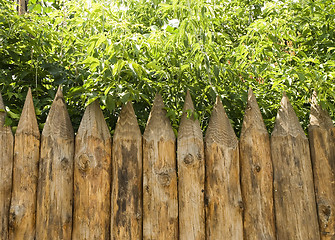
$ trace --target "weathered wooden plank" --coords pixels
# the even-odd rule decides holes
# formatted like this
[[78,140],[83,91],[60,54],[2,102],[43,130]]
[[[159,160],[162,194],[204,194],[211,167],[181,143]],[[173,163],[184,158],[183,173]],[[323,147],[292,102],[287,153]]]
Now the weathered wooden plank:
[[298,240],[315,239],[320,239],[316,208],[313,180],[313,176],[310,155],[309,142],[289,101],[285,93],[281,102],[281,106],[278,112],[274,129],[271,138],[271,150],[274,174],[274,198],[276,223],[277,239],[294,239]]
[[23,239],[28,240],[35,240],[36,204],[37,190],[38,168],[40,145],[40,134],[36,117],[32,96],[31,89],[29,88],[24,106],[15,136],[14,153],[13,184],[9,223],[10,227],[9,232],[9,238],[19,240]]
[[78,130],[75,143],[74,188],[74,206],[73,229],[73,239],[110,239],[110,216],[111,170],[111,136],[98,102],[96,100],[87,107]]
[[[178,133],[177,150],[178,174],[179,224],[179,240],[205,240],[205,222],[204,199],[205,164],[204,161],[204,148],[203,137],[199,121],[194,119],[193,112],[194,108],[189,91],[187,92],[183,109],[183,114],[181,119]],[[189,118],[187,114],[191,114]]]
[[123,108],[120,114],[115,130],[113,138],[113,158],[112,162],[113,170],[112,174],[113,178],[112,183],[112,222],[111,220],[112,232],[111,239],[119,240],[138,239],[142,239],[142,135],[139,128],[133,107],[131,102],[128,102]]
[[206,208],[206,240],[229,239],[234,239],[238,240],[243,239],[243,224],[242,219],[243,205],[240,186],[239,155],[238,141],[219,97],[218,96],[215,105],[213,109],[208,128],[206,133],[205,140],[206,174],[205,184]]
[[61,88],[59,88],[53,102],[44,127],[41,138],[41,142],[38,185],[37,196],[36,231],[36,239],[42,240],[49,239],[71,239],[72,227],[73,184],[73,168],[74,146],[74,135],[72,125],[66,107]]
[[143,137],[143,225],[143,239],[178,239],[178,210],[177,187],[176,164],[176,156],[175,136],[165,111],[162,97],[158,93],[155,98],[154,103],[148,121]]
[[5,240],[9,239],[8,238],[9,211],[10,206],[10,202],[12,186],[12,179],[13,157],[13,150],[14,138],[10,126],[5,126],[5,115],[6,117],[5,108],[1,93],[0,94],[0,154],[0,219],[1,217],[0,224],[0,239]]
[[319,223],[321,236],[321,240],[328,240],[335,239],[335,128],[331,119],[327,112],[317,105],[315,93],[312,99],[309,130],[310,146],[314,177],[314,184],[315,188]]
[[271,158],[270,142],[269,135],[264,124],[262,116],[255,97],[250,87],[248,94],[248,100],[240,138],[240,151],[241,173],[241,181],[242,197],[244,205],[243,221],[244,233],[244,239],[252,240],[267,239],[267,240],[276,239],[274,215],[273,196],[273,170]]

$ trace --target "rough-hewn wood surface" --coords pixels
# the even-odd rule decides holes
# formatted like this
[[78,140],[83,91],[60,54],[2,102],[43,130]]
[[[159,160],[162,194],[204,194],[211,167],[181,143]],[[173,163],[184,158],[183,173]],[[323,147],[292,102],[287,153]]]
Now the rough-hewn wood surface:
[[31,90],[29,89],[15,136],[14,155],[13,178],[13,183],[11,205],[10,209],[9,222],[10,228],[9,233],[10,239],[23,240],[35,240],[36,204],[37,191],[38,169],[40,142],[40,134],[35,113]]
[[274,173],[274,198],[276,223],[277,239],[291,239],[302,240],[311,239],[315,240],[320,239],[313,182],[313,176],[310,155],[309,142],[289,101],[285,93],[281,102],[281,106],[278,112],[274,129],[271,138],[271,149]]
[[111,223],[112,229],[112,239],[119,240],[142,239],[142,135],[139,128],[133,107],[131,102],[128,102],[123,108],[117,122],[113,138],[113,145],[112,164],[113,168],[112,193],[112,219]]
[[178,133],[177,150],[178,173],[179,223],[179,240],[205,240],[205,222],[204,199],[205,162],[204,161],[204,148],[203,137],[199,121],[194,119],[194,115],[193,114],[194,108],[189,91],[187,91],[180,124]]
[[36,229],[36,239],[40,240],[55,239],[62,239],[64,240],[71,239],[72,225],[73,188],[73,168],[74,146],[74,135],[72,125],[67,111],[66,106],[61,89],[59,88],[51,107],[41,137],[41,143],[37,200]]
[[14,140],[12,132],[10,126],[5,126],[5,115],[6,117],[5,108],[1,93],[0,94],[0,240],[8,240],[8,232],[9,214],[10,202],[12,186],[12,179],[13,157],[13,148]]
[[234,239],[239,240],[243,239],[243,227],[242,216],[243,206],[240,185],[239,158],[239,152],[238,141],[219,97],[218,96],[215,105],[213,109],[209,124],[205,138],[206,174],[205,188],[206,194],[205,198],[206,210],[206,236],[208,240],[227,239]]
[[178,210],[177,187],[176,164],[176,155],[175,136],[165,111],[162,97],[158,93],[155,98],[154,103],[148,121],[143,137],[143,225],[143,240],[151,239],[149,240],[167,239],[171,240],[178,239]]
[[110,238],[110,208],[111,164],[111,136],[98,102],[97,99],[87,107],[78,130],[75,143],[74,188],[74,205],[73,228],[73,235],[72,239],[81,240],[101,239],[102,240]]
[[257,240],[264,239],[269,240],[276,239],[275,230],[273,199],[273,171],[271,157],[270,142],[269,135],[264,124],[262,116],[255,97],[251,89],[249,89],[248,96],[248,100],[240,138],[240,151],[241,173],[241,181],[242,197],[244,205],[243,221],[244,229],[244,239],[253,240]]
[[321,239],[324,240],[328,240],[335,239],[335,128],[332,121],[327,112],[323,110],[319,105],[317,105],[315,96],[314,94],[311,109],[309,132],[311,155],[314,173],[314,181],[317,205]]

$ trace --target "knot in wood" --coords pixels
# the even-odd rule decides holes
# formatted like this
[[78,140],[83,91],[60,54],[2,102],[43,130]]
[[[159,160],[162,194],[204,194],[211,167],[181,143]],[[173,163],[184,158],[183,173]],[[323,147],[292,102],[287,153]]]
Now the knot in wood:
[[142,213],[138,212],[136,214],[136,219],[139,220],[141,219],[141,214]]
[[79,157],[78,166],[79,164],[79,169],[84,172],[86,172],[89,168],[90,164],[90,160],[88,155],[87,154],[83,154]]
[[158,174],[158,179],[159,183],[163,186],[169,186],[171,181],[171,178],[169,174],[170,173],[164,172]]
[[190,154],[190,153],[186,155],[184,159],[185,164],[192,164],[194,162],[194,158],[192,154]]
[[68,159],[64,157],[61,161],[61,165],[64,170],[66,170],[68,168],[69,164],[69,160]]
[[329,219],[331,215],[331,207],[328,205],[320,204],[320,207],[319,207],[321,211],[319,212],[321,212],[320,217],[320,219],[324,225],[325,229],[328,225]]
[[238,201],[238,205],[240,209],[240,210],[244,210],[244,205],[242,201],[240,201],[242,200]]

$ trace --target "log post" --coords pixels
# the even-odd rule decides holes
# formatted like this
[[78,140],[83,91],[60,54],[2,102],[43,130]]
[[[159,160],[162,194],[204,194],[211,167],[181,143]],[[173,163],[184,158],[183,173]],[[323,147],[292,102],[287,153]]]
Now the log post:
[[243,122],[240,140],[241,181],[242,197],[244,205],[243,223],[244,227],[244,238],[250,240],[269,239],[276,240],[273,201],[273,171],[271,157],[270,142],[269,135],[264,124],[262,116],[255,97],[250,87],[248,94],[248,101]]
[[24,106],[15,136],[14,155],[13,184],[12,196],[10,212],[10,239],[16,239],[35,240],[36,207],[37,188],[39,155],[40,147],[40,134],[34,108],[31,89],[29,88]]
[[18,0],[18,14],[21,15],[26,13],[27,9],[27,2],[25,2],[29,0]]
[[321,237],[322,240],[328,240],[335,239],[335,128],[331,119],[327,112],[317,105],[315,93],[314,92],[312,100],[309,131],[311,155],[314,173],[314,181],[316,196],[318,215]]
[[177,150],[178,174],[179,211],[179,218],[180,240],[205,240],[205,222],[204,199],[204,185],[205,175],[204,152],[204,148],[203,137],[199,121],[194,119],[193,112],[194,108],[190,94],[188,90],[187,92],[183,109],[183,114],[181,119],[178,133]]
[[0,224],[0,239],[4,240],[8,240],[9,214],[10,205],[12,186],[12,179],[13,157],[13,150],[14,138],[10,126],[5,126],[5,116],[6,118],[5,108],[2,97],[0,92],[0,219],[1,217]]
[[72,227],[73,184],[73,168],[74,146],[74,135],[72,125],[66,107],[61,88],[59,87],[47,118],[43,131],[42,130],[39,170],[39,174],[37,196],[36,234],[36,239],[40,240],[57,239],[67,240],[71,239]]
[[215,105],[213,109],[209,124],[205,138],[206,176],[205,184],[206,200],[206,240],[229,239],[239,240],[243,239],[243,226],[242,217],[243,205],[240,186],[239,155],[238,141],[233,129],[223,107],[220,98],[217,97]]
[[271,150],[274,174],[274,196],[277,239],[294,239],[298,240],[315,239],[320,239],[316,208],[310,152],[308,140],[290,103],[287,96],[284,94],[276,119],[275,126],[271,138]]
[[178,239],[178,209],[177,188],[175,135],[166,114],[162,97],[158,93],[155,98],[154,103],[148,121],[143,137],[143,225],[143,240],[160,239],[165,239],[174,240]]
[[111,169],[111,136],[98,102],[97,99],[87,107],[78,130],[75,141],[74,178],[74,205],[73,228],[73,234],[72,239],[100,239],[102,240],[110,238],[110,203]]
[[111,239],[119,240],[142,239],[142,135],[138,125],[134,110],[131,102],[128,102],[123,108],[117,122],[113,138],[113,147],[112,174],[113,178],[112,183],[112,222],[111,220],[112,232]]

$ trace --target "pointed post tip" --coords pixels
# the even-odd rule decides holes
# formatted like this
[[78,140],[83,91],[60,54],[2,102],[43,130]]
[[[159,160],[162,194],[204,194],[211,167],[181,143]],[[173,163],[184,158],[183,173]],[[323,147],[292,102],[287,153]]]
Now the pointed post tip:
[[123,106],[117,121],[113,137],[115,141],[115,139],[120,137],[123,138],[132,138],[130,139],[136,138],[140,138],[142,137],[140,129],[137,120],[133,106],[132,101],[129,101]]
[[166,139],[174,139],[175,137],[170,121],[170,119],[166,116],[166,112],[164,102],[162,96],[157,92],[155,97],[151,111],[147,122],[143,137],[147,139],[156,137],[161,136],[165,136]]
[[273,131],[271,135],[273,136],[280,135],[290,135],[294,137],[301,136],[304,138],[307,138],[303,130],[299,120],[290,102],[288,97],[285,92],[283,92],[283,96],[280,105],[275,122],[275,126]]
[[241,137],[245,136],[249,130],[253,129],[255,131],[264,133],[264,132],[268,133],[267,132],[261,112],[255,96],[251,88],[249,88],[248,95],[247,105],[245,111],[245,115],[243,121],[241,132]]
[[316,91],[313,91],[311,101],[310,121],[310,128],[317,127],[318,127],[326,129],[330,129],[334,127],[334,125],[332,120],[328,112],[319,105],[317,101],[317,95]]
[[26,97],[23,109],[21,115],[16,132],[16,135],[23,133],[27,134],[31,134],[39,138],[40,135],[37,121],[36,116],[32,93],[31,88],[29,88]]

